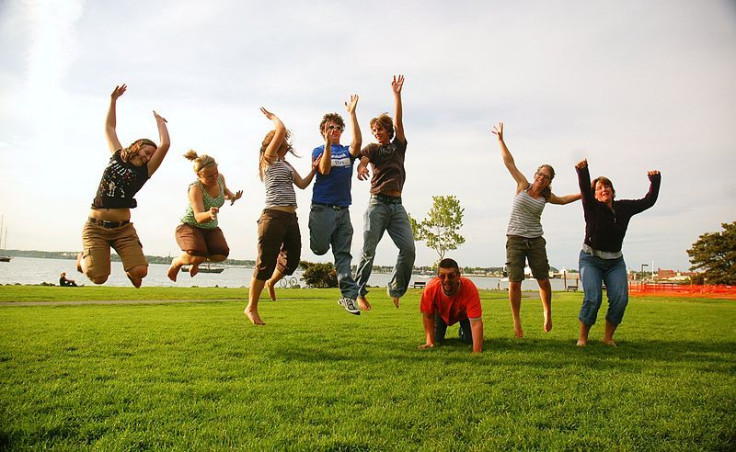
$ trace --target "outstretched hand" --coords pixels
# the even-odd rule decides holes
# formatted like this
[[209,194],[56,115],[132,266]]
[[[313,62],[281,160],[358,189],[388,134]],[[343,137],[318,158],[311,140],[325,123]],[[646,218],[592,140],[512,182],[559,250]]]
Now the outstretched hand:
[[323,135],[325,139],[325,149],[327,149],[333,144],[332,141],[332,135],[329,124],[325,123],[323,130]]
[[498,123],[494,125],[492,129],[492,133],[498,137],[496,138],[500,141],[504,141],[503,134],[503,124],[502,122],[498,122]]
[[355,112],[359,98],[358,94],[354,94],[350,96],[350,100],[345,102],[345,106],[348,113],[352,115]]
[[576,164],[575,167],[577,169],[582,169],[587,168],[588,164],[587,159],[584,159]]
[[127,89],[127,84],[124,84],[116,86],[111,94],[111,99],[115,100],[124,94]]
[[[312,165],[312,169],[313,171],[317,171],[319,166],[319,164],[323,156],[323,154],[320,154],[317,158],[313,159]],[[329,142],[329,137],[328,140]]]
[[400,94],[403,86],[404,80],[404,76],[400,74],[400,75],[396,76],[396,75],[393,76],[393,80],[391,85],[392,87],[392,91],[397,94]]
[[167,123],[167,120],[161,116],[154,110],[153,113],[156,121],[159,122],[163,121],[161,122]]
[[266,119],[272,120],[277,117],[276,116],[276,115],[270,112],[266,109],[264,107],[260,107],[260,111],[268,118]]
[[362,181],[367,180],[369,179],[370,175],[368,168],[365,166],[359,165],[357,169],[357,178]]
[[232,206],[235,202],[236,201],[241,198],[243,194],[243,190],[238,190],[230,199],[230,205]]

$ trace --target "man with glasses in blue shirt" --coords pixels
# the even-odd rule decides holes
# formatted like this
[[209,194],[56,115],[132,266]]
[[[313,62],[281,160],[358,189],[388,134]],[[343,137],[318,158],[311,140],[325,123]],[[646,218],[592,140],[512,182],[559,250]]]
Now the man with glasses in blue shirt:
[[362,138],[356,114],[358,95],[352,95],[345,106],[350,117],[351,127],[353,135],[351,145],[342,146],[340,142],[345,125],[342,117],[336,113],[325,114],[319,126],[320,132],[325,140],[325,144],[314,149],[312,155],[313,161],[322,155],[316,176],[309,219],[310,241],[310,248],[316,255],[324,255],[332,247],[338,282],[342,297],[338,302],[349,313],[359,315],[360,311],[355,304],[358,293],[358,286],[351,274],[351,249],[353,230],[349,210],[352,201],[351,194],[351,181],[353,165],[361,150]]

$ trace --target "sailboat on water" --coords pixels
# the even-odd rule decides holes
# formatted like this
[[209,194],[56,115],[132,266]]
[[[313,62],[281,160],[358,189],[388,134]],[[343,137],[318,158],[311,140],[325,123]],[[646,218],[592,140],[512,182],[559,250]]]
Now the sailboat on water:
[[[4,216],[0,216],[0,262],[10,262],[12,258],[8,256],[3,255],[2,252],[5,248],[3,247],[3,242],[7,246],[7,229],[4,225]],[[3,241],[3,235],[6,240]]]

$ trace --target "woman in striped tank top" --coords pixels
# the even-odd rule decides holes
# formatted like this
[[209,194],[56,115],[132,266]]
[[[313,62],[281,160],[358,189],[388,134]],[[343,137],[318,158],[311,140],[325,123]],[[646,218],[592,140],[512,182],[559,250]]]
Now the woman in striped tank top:
[[555,174],[553,168],[546,164],[540,166],[535,173],[533,182],[529,183],[525,176],[517,169],[514,160],[503,139],[503,123],[497,123],[491,131],[497,136],[504,163],[517,184],[516,195],[513,202],[511,216],[507,230],[506,260],[509,282],[509,294],[516,337],[524,337],[520,318],[521,298],[521,287],[524,276],[525,261],[527,261],[533,276],[537,280],[544,313],[544,331],[549,332],[552,328],[551,303],[552,294],[549,279],[549,265],[546,252],[546,242],[542,235],[541,215],[546,203],[563,205],[581,199],[580,193],[563,196],[557,196],[552,193],[550,185]]
[[275,285],[285,276],[293,274],[299,264],[301,253],[301,238],[296,211],[297,206],[294,185],[302,189],[306,189],[314,177],[320,157],[312,163],[312,171],[303,179],[285,159],[287,152],[295,155],[289,141],[289,133],[280,119],[264,108],[260,110],[274,125],[274,130],[270,131],[263,140],[260,152],[259,175],[264,184],[266,192],[266,205],[258,222],[258,255],[255,269],[250,283],[248,304],[243,312],[254,325],[265,325],[258,313],[258,301],[263,288],[267,286],[271,300],[276,300]]

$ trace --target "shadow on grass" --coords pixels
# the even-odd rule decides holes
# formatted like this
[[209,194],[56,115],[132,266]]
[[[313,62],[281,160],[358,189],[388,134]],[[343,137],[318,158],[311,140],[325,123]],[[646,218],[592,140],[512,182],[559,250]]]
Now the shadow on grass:
[[597,369],[643,370],[650,366],[672,363],[683,363],[701,372],[733,375],[736,371],[736,342],[723,342],[709,343],[690,341],[660,341],[638,342],[620,341],[617,348],[609,347],[599,342],[591,341],[585,348],[577,348],[574,341],[551,339],[485,339],[484,351],[478,362],[471,352],[472,346],[454,338],[449,338],[436,348],[428,350],[418,350],[419,341],[408,342],[400,338],[388,341],[384,339],[377,341],[363,341],[361,345],[335,343],[334,347],[295,345],[287,350],[278,350],[280,360],[303,362],[347,361],[369,362],[402,360],[407,361],[439,360],[445,362],[459,362],[480,363],[484,366],[490,364],[514,364],[549,369],[582,364]]

